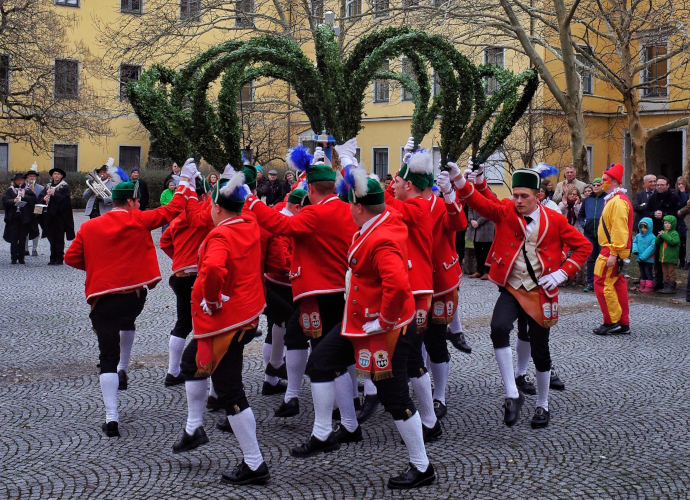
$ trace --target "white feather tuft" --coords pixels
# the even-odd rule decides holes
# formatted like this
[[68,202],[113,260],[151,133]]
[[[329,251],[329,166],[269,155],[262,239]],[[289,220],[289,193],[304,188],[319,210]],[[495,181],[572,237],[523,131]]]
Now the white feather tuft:
[[234,175],[230,181],[225,184],[220,190],[220,192],[223,196],[228,197],[232,195],[237,187],[241,186],[245,184],[245,175],[243,172],[239,172]]
[[114,158],[110,157],[107,162],[106,165],[109,169],[113,167],[115,163],[115,162]]
[[30,170],[33,172],[38,172],[38,166],[36,162],[35,161],[32,165]]
[[433,161],[431,153],[428,150],[422,149],[413,153],[408,161],[408,167],[410,171],[415,173],[422,174],[430,174],[433,170]]
[[355,168],[351,170],[355,181],[354,189],[356,197],[361,198],[367,195],[368,189],[367,183],[368,181],[368,175],[366,171],[359,168]]
[[370,173],[368,177],[371,179],[373,179],[380,183],[380,179],[379,176],[374,173]]

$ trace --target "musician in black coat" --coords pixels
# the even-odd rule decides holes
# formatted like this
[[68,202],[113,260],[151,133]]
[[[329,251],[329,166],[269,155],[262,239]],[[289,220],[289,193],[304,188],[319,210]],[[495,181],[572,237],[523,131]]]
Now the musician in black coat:
[[14,176],[12,185],[5,191],[2,197],[2,204],[5,211],[5,227],[3,239],[11,244],[11,258],[12,264],[25,264],[24,258],[25,246],[27,235],[31,236],[31,224],[34,207],[37,202],[37,198],[33,192],[26,188],[25,177],[23,173],[17,173]]
[[49,265],[63,265],[65,238],[72,241],[75,237],[70,188],[63,178],[67,175],[61,168],[54,168],[49,171],[52,180],[42,195],[42,203],[47,204],[44,215],[45,233],[50,243],[51,251]]

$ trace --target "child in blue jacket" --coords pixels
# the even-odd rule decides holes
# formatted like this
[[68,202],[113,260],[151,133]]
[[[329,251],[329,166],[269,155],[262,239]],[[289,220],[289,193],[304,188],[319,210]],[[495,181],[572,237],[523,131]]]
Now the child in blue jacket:
[[656,238],[652,230],[653,221],[648,217],[643,217],[638,224],[638,232],[633,241],[632,253],[636,255],[640,272],[640,286],[639,288],[641,292],[653,292],[653,269]]

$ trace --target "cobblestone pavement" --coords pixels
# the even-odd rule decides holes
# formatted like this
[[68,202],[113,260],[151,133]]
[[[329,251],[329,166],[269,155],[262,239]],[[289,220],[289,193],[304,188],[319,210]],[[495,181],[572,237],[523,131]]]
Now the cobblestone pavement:
[[184,387],[164,388],[169,333],[174,321],[173,295],[166,283],[170,260],[159,253],[164,280],[151,294],[138,324],[128,390],[119,393],[121,438],[105,438],[99,428],[105,416],[98,383],[96,338],[91,330],[83,290],[83,273],[67,267],[47,267],[48,241],[41,240],[38,257],[27,257],[27,266],[10,266],[8,244],[0,245],[0,439],[0,499],[58,498],[141,499],[278,498],[282,499],[477,498],[487,499],[548,498],[690,498],[689,433],[690,351],[687,347],[690,313],[684,305],[634,303],[631,308],[633,336],[600,338],[590,332],[602,320],[593,295],[563,292],[561,320],[552,333],[552,354],[567,391],[550,393],[551,425],[536,432],[529,425],[536,397],[529,395],[519,423],[509,430],[502,423],[502,389],[487,329],[497,291],[494,285],[476,280],[464,280],[461,295],[466,334],[474,349],[471,355],[453,351],[443,438],[427,447],[439,477],[433,486],[413,492],[391,492],[384,487],[389,476],[406,467],[406,453],[391,419],[380,411],[364,427],[364,441],[306,461],[291,459],[288,449],[308,438],[314,416],[308,382],[302,383],[302,415],[291,420],[272,417],[281,396],[261,397],[261,343],[255,340],[246,349],[245,386],[256,417],[260,444],[273,478],[265,487],[234,488],[219,484],[219,474],[242,459],[235,437],[214,430],[215,414],[206,413],[205,426],[212,442],[188,454],[172,455],[171,446],[183,431],[186,414]]

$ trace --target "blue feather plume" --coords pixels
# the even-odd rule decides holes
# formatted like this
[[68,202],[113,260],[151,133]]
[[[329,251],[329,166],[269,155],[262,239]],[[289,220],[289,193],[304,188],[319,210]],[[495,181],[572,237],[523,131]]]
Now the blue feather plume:
[[336,186],[336,194],[341,198],[347,198],[350,187],[348,185],[346,178],[350,170],[350,166],[345,166],[345,168],[343,169],[345,176],[339,180]]
[[549,165],[543,162],[540,162],[532,169],[538,172],[541,178],[544,178],[552,176],[559,176],[559,171],[555,166]]
[[288,150],[286,157],[286,161],[291,168],[301,171],[306,172],[310,166],[313,159],[313,155],[309,154],[309,149],[301,144]]
[[231,201],[236,201],[245,200],[251,193],[246,185],[241,185],[236,187],[230,197]]

